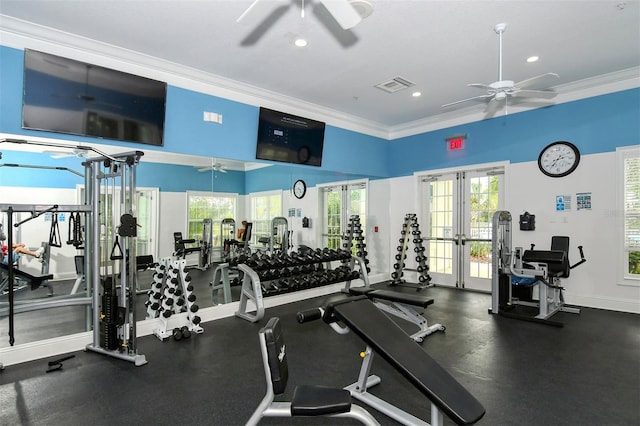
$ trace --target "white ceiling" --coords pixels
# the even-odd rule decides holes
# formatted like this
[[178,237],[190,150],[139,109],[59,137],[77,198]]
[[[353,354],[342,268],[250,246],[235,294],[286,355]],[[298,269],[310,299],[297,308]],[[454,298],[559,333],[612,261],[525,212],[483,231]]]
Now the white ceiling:
[[[563,94],[593,85],[631,79],[637,87],[640,64],[640,2],[615,0],[447,1],[372,0],[375,12],[351,30],[342,30],[318,1],[304,0],[306,16],[300,17],[302,0],[284,0],[285,12],[252,27],[234,22],[253,0],[0,0],[0,31],[29,36],[48,34],[41,42],[80,46],[90,55],[105,53],[111,60],[136,61],[141,65],[163,63],[200,77],[202,81],[215,81],[245,95],[263,93],[253,103],[266,106],[291,105],[292,113],[303,110],[312,118],[334,117],[361,123],[372,130],[368,133],[391,138],[417,123],[443,121],[460,114],[481,114],[485,104],[474,102],[445,110],[440,105],[484,93],[482,89],[467,87],[467,83],[489,83],[498,80],[498,37],[493,27],[500,22],[508,23],[504,38],[504,79],[518,81],[549,72],[559,73],[557,102],[572,100]],[[390,94],[373,86],[397,76],[415,82],[415,87]],[[299,33],[310,42],[306,48],[295,48],[292,42]],[[528,63],[524,60],[531,55],[540,56],[539,62]],[[418,89],[423,95],[417,99],[410,95]]]

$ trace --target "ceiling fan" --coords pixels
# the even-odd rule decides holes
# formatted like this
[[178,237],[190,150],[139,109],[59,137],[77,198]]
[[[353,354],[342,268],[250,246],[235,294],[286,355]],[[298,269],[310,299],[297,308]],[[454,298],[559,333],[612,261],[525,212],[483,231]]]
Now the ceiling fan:
[[526,89],[535,85],[546,86],[558,78],[558,74],[552,73],[548,73],[536,76],[516,83],[511,80],[503,80],[502,62],[503,54],[503,34],[506,28],[506,23],[500,23],[495,26],[494,30],[499,36],[499,72],[498,81],[488,84],[478,83],[468,84],[468,86],[485,89],[487,93],[483,95],[476,96],[442,105],[443,108],[474,100],[489,100],[485,110],[485,118],[491,117],[503,104],[505,107],[505,115],[507,104],[510,98],[519,97],[549,99],[554,97],[558,94],[553,90],[546,89],[538,90]]
[[[343,30],[348,30],[354,27],[373,11],[371,3],[367,0],[319,0]],[[235,22],[246,23],[250,21],[262,21],[275,11],[275,6],[288,8],[290,6],[284,6],[285,3],[291,3],[291,0],[280,0],[276,1],[270,0],[255,0]],[[301,0],[302,9],[301,16],[304,17],[304,0]]]
[[209,166],[196,168],[198,172],[204,172],[213,171],[217,172],[226,173],[227,171],[222,163],[218,162],[216,161],[218,160],[213,159],[211,165]]

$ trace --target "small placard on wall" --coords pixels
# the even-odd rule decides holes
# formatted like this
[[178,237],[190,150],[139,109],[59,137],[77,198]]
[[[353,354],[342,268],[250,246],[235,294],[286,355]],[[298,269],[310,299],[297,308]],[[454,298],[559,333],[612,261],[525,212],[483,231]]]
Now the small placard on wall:
[[288,211],[288,217],[295,217],[295,208],[289,208]]
[[570,211],[572,206],[572,199],[571,195],[557,195],[555,205],[556,203],[556,211]]
[[591,210],[592,206],[592,193],[590,192],[586,192],[584,193],[578,193],[576,194],[576,198],[577,210]]

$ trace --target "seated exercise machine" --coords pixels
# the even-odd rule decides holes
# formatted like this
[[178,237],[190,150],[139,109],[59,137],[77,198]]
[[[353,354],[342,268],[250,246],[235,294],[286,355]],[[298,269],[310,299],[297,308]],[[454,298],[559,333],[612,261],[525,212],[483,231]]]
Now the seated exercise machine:
[[267,323],[259,332],[260,345],[266,380],[267,393],[246,424],[248,426],[254,426],[264,417],[290,417],[311,416],[346,417],[353,418],[367,425],[380,425],[371,414],[360,406],[352,405],[350,392],[344,389],[310,385],[296,386],[291,402],[274,402],[275,395],[280,395],[285,392],[288,380],[288,368],[286,347],[279,319],[275,317],[270,319]]
[[[526,320],[562,327],[563,323],[549,319],[558,312],[580,313],[579,309],[565,305],[561,278],[569,278],[570,270],[586,262],[582,246],[578,246],[581,260],[570,266],[569,259],[570,238],[566,236],[552,236],[550,250],[535,250],[533,244],[530,250],[524,250],[520,247],[511,248],[511,214],[505,211],[499,211],[494,214],[493,223],[493,247],[492,306],[489,312],[511,318]],[[517,305],[538,308],[538,313],[532,316],[516,312]],[[534,286],[538,287],[538,299],[534,300],[532,296]]]
[[[449,373],[443,368],[420,347],[410,340],[402,329],[375,306],[367,296],[351,296],[327,302],[324,307],[298,313],[297,319],[301,323],[321,318],[341,335],[351,331],[366,344],[358,380],[345,388],[353,397],[405,425],[423,425],[439,426],[443,425],[445,415],[458,425],[474,424],[484,416],[485,410],[481,403]],[[370,374],[374,352],[382,357],[431,402],[430,423],[429,423],[370,393],[368,389],[381,382],[381,377]]]
[[[42,286],[47,288],[49,297],[54,296],[54,292],[52,286],[45,280],[38,282],[28,278],[29,277],[34,277],[33,275],[26,273],[21,276],[16,274],[14,277],[14,292],[20,291],[28,287],[30,287],[32,291]],[[40,259],[41,264],[41,268],[40,276],[49,276],[50,250],[50,244],[46,242],[42,242],[41,246],[44,249]],[[8,286],[9,278],[7,272],[6,264],[2,264],[6,267],[0,270],[0,295],[4,295],[8,293]],[[18,264],[14,262],[13,266],[15,270],[19,270]]]
[[229,246],[230,257],[232,258],[238,256],[242,254],[249,255],[250,253],[250,249],[249,244],[251,239],[252,233],[252,223],[248,221],[244,232],[238,240],[234,239],[230,239],[225,241],[225,246]]
[[[195,253],[199,253],[197,268],[204,271],[208,269],[211,263],[212,247],[213,234],[212,233],[212,219],[203,219],[203,232],[202,239],[198,240],[194,239],[184,239],[181,232],[174,232],[174,251],[173,255],[179,259],[185,259],[188,254]],[[194,244],[196,243],[199,245],[187,247],[187,244]]]

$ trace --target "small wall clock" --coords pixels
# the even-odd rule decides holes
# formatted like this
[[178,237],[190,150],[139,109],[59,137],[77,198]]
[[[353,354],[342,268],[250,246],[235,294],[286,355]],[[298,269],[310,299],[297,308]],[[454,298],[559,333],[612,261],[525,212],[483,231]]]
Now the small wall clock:
[[556,178],[567,176],[577,168],[580,160],[580,153],[577,147],[572,143],[565,141],[556,141],[545,147],[541,152],[538,159],[538,165],[541,172],[548,176]]
[[305,181],[300,179],[295,182],[292,189],[293,193],[296,198],[301,199],[305,196],[307,187]]

